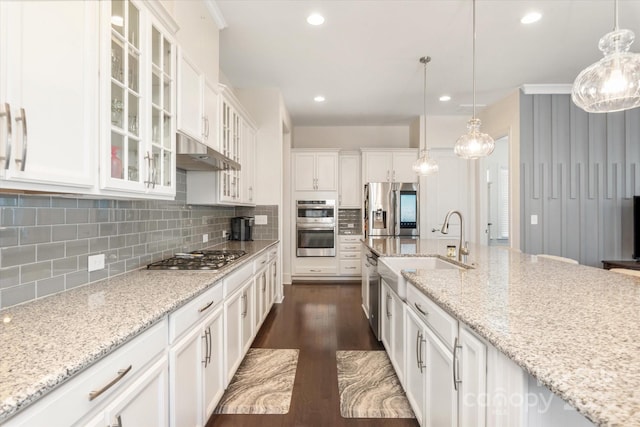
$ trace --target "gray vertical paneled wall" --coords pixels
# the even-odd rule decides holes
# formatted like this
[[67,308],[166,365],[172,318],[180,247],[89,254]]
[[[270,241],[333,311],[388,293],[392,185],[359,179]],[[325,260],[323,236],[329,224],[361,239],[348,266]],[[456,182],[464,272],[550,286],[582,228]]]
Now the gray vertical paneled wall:
[[[545,253],[573,258],[583,264],[601,267],[602,259],[631,259],[633,243],[633,195],[640,195],[640,109],[604,114],[588,114],[574,105],[569,95],[521,95],[520,100],[521,130],[520,142],[521,170],[520,196],[521,200],[521,250],[533,254]],[[531,225],[531,215],[538,215],[538,225]]]

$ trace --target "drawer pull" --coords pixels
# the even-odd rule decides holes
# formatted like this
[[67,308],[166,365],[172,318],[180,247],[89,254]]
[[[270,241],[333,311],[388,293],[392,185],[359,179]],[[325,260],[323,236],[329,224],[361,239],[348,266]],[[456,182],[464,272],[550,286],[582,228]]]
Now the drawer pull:
[[354,266],[348,266],[350,267],[345,267],[346,270],[354,270],[357,268]]
[[201,313],[205,311],[209,308],[214,304],[214,299],[207,304],[199,309],[198,310],[199,313]]
[[129,365],[126,369],[119,370],[116,377],[106,385],[99,390],[95,391],[91,391],[89,394],[89,401],[93,400],[105,392],[110,388],[117,383],[126,375],[131,371],[133,365]]
[[423,310],[419,303],[414,303],[414,304],[418,311],[424,315],[425,316],[427,316],[429,313],[427,311]]
[[316,269],[311,269],[308,271],[313,272],[318,272],[316,273],[322,272],[322,270]]

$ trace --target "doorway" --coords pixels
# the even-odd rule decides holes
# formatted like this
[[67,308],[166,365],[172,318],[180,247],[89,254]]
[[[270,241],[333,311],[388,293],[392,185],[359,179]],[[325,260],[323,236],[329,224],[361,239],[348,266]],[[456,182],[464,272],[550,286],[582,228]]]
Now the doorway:
[[486,177],[486,215],[487,221],[485,231],[488,246],[509,246],[510,239],[509,232],[510,227],[509,218],[509,141],[507,136],[495,140],[495,149],[491,156],[487,157],[484,161]]

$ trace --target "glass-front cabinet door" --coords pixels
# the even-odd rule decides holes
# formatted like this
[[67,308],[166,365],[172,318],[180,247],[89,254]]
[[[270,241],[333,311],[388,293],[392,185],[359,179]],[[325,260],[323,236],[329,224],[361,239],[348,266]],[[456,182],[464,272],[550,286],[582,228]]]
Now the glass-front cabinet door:
[[108,67],[103,57],[103,70],[110,71],[101,73],[103,99],[108,100],[108,119],[102,114],[102,121],[109,132],[102,132],[101,166],[101,186],[106,191],[175,196],[175,112],[174,98],[175,88],[175,42],[155,19],[153,14],[138,2],[127,0],[113,0],[102,4],[103,45],[108,44],[110,54]]

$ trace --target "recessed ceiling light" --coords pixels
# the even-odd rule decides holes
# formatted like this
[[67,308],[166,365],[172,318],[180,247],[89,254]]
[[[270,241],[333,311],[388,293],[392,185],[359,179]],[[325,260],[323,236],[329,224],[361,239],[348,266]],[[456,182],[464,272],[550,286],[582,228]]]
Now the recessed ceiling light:
[[522,17],[520,22],[523,24],[529,24],[534,23],[540,20],[542,16],[542,14],[538,12],[531,12],[529,13],[528,13]]
[[314,101],[320,103],[325,101],[325,97],[321,95],[319,95],[314,97]]
[[311,25],[317,26],[323,24],[325,20],[323,16],[319,14],[315,13],[310,15],[307,18],[307,22]]
[[439,100],[443,102],[449,101],[451,100],[451,96],[447,95],[443,95],[439,97]]

